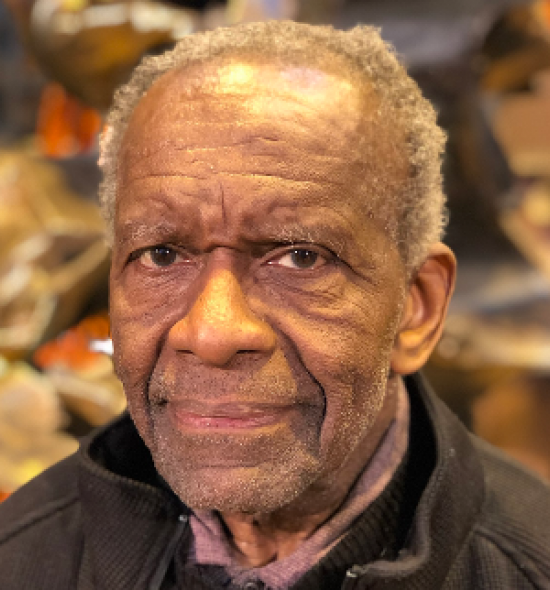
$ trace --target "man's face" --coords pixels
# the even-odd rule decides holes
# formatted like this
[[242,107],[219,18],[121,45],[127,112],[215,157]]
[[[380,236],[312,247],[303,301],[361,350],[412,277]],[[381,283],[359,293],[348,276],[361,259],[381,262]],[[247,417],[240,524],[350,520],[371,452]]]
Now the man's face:
[[344,80],[317,70],[222,62],[168,74],[156,82],[133,114],[121,151],[111,282],[111,315],[116,369],[124,385],[132,415],[163,477],[189,506],[264,513],[285,505],[312,489],[331,488],[340,469],[361,453],[384,403],[391,353],[405,295],[405,278],[402,263],[383,219],[376,216],[381,186],[392,191],[406,174],[406,161],[397,149],[397,133],[377,122],[377,98],[365,88],[361,93]]

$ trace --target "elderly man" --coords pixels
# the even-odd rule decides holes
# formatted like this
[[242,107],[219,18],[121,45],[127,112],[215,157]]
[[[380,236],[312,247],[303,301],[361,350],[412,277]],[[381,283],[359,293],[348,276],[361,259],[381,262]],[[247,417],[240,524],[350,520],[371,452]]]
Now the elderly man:
[[439,166],[443,142],[433,111],[375,31],[365,26],[346,33],[291,23],[251,24],[186,38],[169,54],[147,60],[117,97],[101,149],[105,176],[101,197],[112,237],[111,314],[116,370],[125,388],[130,412],[86,441],[79,452],[31,483],[1,506],[0,573],[2,590],[96,590],[397,588],[401,589],[550,588],[550,497],[544,485],[469,435],[415,375],[437,342],[454,281],[455,257],[439,240],[444,215]]

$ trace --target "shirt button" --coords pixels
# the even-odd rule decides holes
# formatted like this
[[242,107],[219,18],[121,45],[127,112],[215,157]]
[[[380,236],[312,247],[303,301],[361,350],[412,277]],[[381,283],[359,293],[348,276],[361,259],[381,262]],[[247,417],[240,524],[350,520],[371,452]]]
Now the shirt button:
[[249,581],[243,586],[243,590],[262,590],[264,587],[263,583],[260,581]]

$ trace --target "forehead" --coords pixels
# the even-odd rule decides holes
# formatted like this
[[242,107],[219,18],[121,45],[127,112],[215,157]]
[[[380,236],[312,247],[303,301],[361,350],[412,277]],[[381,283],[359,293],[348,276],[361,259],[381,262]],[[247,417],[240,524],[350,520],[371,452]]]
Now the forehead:
[[[136,152],[135,140],[147,135],[147,142],[158,139],[161,131],[173,135],[180,131],[180,140],[190,139],[196,123],[206,123],[210,120],[225,120],[243,131],[248,126],[278,117],[295,124],[296,140],[303,124],[318,128],[320,133],[328,126],[332,127],[331,133],[346,139],[355,131],[356,138],[361,136],[360,128],[374,122],[379,102],[372,88],[358,87],[346,78],[325,72],[315,68],[296,66],[283,66],[270,63],[253,63],[226,60],[219,62],[210,62],[173,70],[158,79],[139,103],[130,119],[122,147],[130,147],[131,152]],[[178,122],[186,126],[177,130]],[[156,132],[153,138],[150,133],[152,128]]]
[[216,95],[224,97],[235,95],[250,97],[267,94],[274,95],[290,93],[307,99],[310,104],[320,106],[324,104],[328,110],[338,101],[356,107],[361,94],[373,100],[374,94],[372,86],[366,82],[360,83],[357,76],[353,77],[347,66],[343,62],[341,73],[334,63],[331,71],[312,66],[296,64],[284,64],[264,58],[226,56],[173,69],[154,82],[147,95],[157,100],[167,94],[176,94],[180,99]]
[[371,87],[354,85],[348,78],[314,68],[227,60],[173,70],[159,78],[140,102],[131,117],[122,146],[119,185],[131,183],[142,176],[185,176],[188,183],[205,182],[213,179],[234,186],[235,177],[243,178],[238,187],[253,189],[242,199],[249,202],[253,192],[259,206],[267,200],[261,198],[274,192],[256,190],[259,177],[273,177],[284,183],[284,195],[309,207],[317,203],[323,207],[337,200],[369,213],[376,210],[388,225],[388,194],[399,190],[407,176],[408,164],[403,136],[399,129],[388,124],[378,97]]

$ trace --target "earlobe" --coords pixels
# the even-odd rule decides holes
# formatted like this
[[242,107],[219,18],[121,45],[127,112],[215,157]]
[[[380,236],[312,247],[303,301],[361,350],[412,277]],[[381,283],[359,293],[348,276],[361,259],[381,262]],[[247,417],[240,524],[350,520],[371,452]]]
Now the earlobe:
[[394,373],[404,375],[412,373],[420,369],[426,362],[438,341],[442,330],[448,306],[454,287],[456,268],[456,260],[450,249],[441,242],[432,246],[426,259],[410,283],[400,325],[394,344],[391,361],[391,368]]

